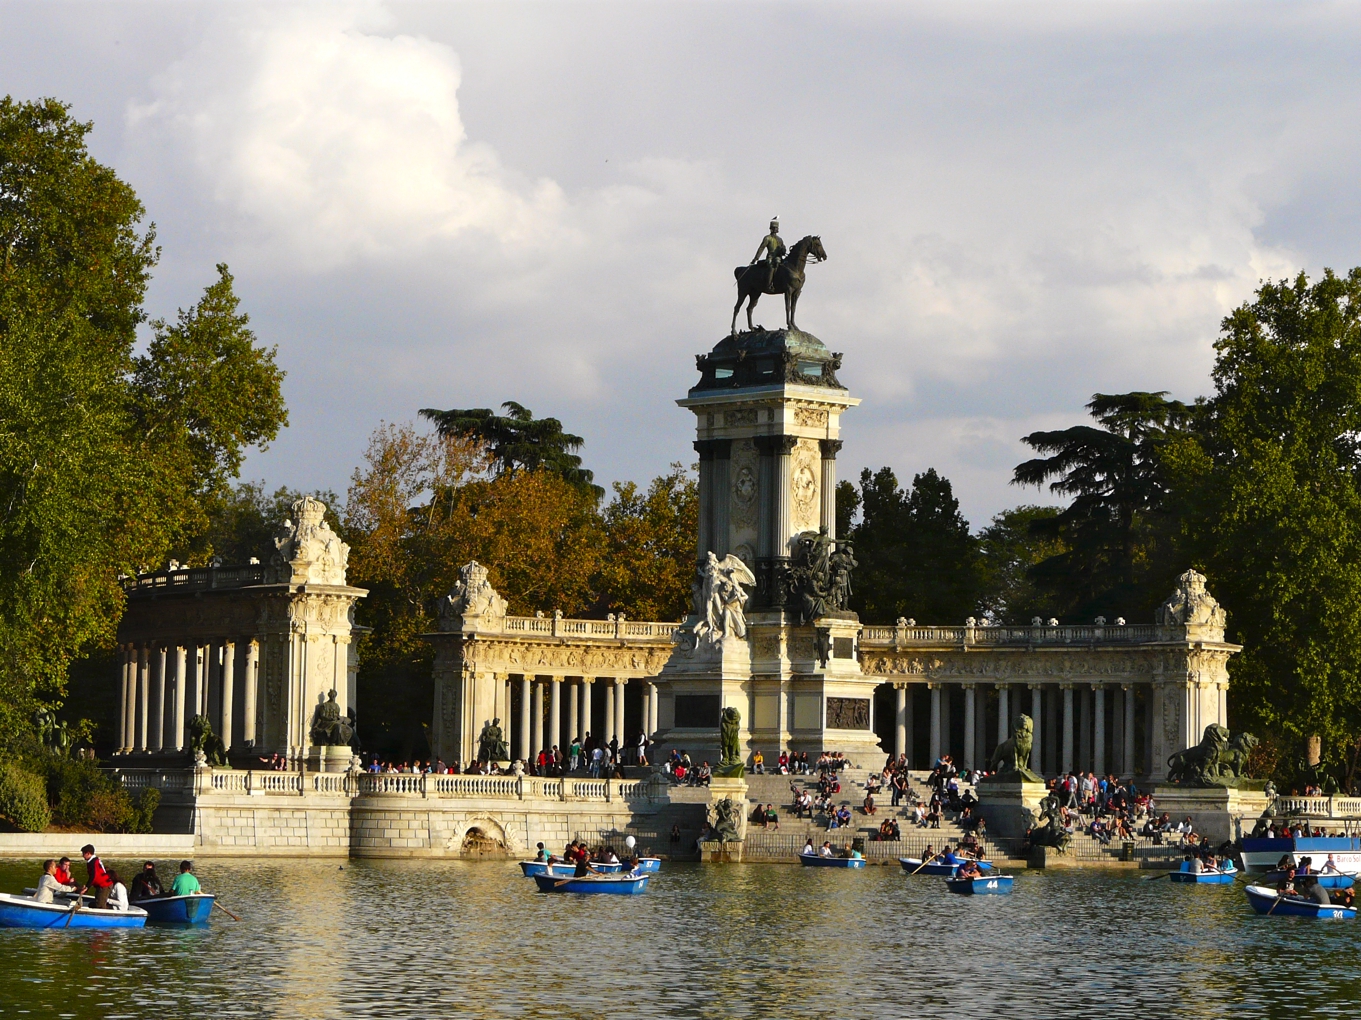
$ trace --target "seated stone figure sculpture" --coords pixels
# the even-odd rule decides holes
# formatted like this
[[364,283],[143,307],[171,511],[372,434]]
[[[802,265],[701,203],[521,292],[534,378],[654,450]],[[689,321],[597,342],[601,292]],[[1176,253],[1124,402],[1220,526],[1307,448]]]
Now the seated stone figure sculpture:
[[336,690],[332,689],[327,696],[327,700],[317,707],[310,733],[311,742],[315,745],[330,746],[348,746],[353,736],[353,730],[347,717],[343,716],[336,700],[337,696]]

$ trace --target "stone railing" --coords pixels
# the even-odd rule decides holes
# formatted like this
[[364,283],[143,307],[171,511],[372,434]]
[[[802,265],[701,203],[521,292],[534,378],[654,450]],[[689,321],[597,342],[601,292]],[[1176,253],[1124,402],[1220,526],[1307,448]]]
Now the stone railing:
[[1278,815],[1286,817],[1301,816],[1334,819],[1361,819],[1361,798],[1336,796],[1332,797],[1324,796],[1301,797],[1297,796],[1279,796],[1275,803]]
[[265,566],[260,564],[238,566],[197,568],[161,571],[125,579],[123,583],[124,590],[131,595],[181,591],[192,591],[235,588],[265,583]]
[[1172,633],[1183,628],[1162,628],[1147,625],[1125,626],[1104,625],[1066,626],[969,626],[949,627],[915,626],[865,626],[861,632],[860,643],[862,647],[882,648],[927,647],[1135,644],[1148,643],[1164,640],[1179,640],[1181,635]]
[[507,616],[499,619],[499,629],[485,620],[479,623],[478,634],[502,634],[508,636],[533,635],[595,639],[646,639],[672,641],[681,624],[668,622],[632,621],[622,618],[599,620],[571,619],[555,615],[551,617],[527,617]]
[[474,799],[612,801],[663,797],[665,785],[655,780],[620,780],[594,779],[396,773],[333,773],[261,771],[204,768],[175,770],[136,769],[116,771],[123,788],[134,792],[151,786],[168,793],[197,796],[210,795],[268,795],[302,796],[306,794],[373,797],[396,796],[429,799]]

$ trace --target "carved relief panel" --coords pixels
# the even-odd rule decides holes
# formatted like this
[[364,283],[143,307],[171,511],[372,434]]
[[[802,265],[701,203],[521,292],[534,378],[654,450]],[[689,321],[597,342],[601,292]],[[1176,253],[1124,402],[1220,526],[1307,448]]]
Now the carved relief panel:
[[820,493],[821,457],[819,447],[815,441],[800,438],[791,458],[791,525],[795,533],[818,529],[820,522]]

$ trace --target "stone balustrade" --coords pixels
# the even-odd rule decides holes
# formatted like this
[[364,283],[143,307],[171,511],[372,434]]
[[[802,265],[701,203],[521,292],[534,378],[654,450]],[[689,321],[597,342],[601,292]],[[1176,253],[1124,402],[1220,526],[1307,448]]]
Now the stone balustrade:
[[1323,819],[1361,819],[1361,798],[1334,796],[1312,796],[1308,797],[1290,796],[1281,796],[1276,799],[1277,815],[1284,817],[1303,817]]
[[878,648],[991,646],[1144,644],[1181,638],[1171,629],[1149,625],[1017,626],[905,626],[867,626],[863,628],[860,639],[861,646]]
[[202,768],[195,770],[122,769],[116,772],[122,787],[135,792],[152,786],[167,794],[197,797],[216,795],[293,795],[317,794],[348,797],[417,797],[425,799],[592,801],[607,803],[616,801],[665,799],[665,785],[656,780],[628,780],[536,777],[389,773],[309,773]]

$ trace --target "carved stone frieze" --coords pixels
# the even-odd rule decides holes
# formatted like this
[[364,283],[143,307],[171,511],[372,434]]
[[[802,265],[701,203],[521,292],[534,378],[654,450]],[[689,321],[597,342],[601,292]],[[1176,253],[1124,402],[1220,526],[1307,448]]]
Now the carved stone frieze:
[[757,525],[758,503],[758,479],[759,461],[755,445],[751,439],[741,439],[733,442],[731,467],[732,491],[731,522],[739,529],[754,529]]
[[738,408],[724,412],[724,427],[730,427],[753,426],[757,424],[757,408]]
[[791,459],[791,523],[794,531],[816,530],[820,523],[820,451],[815,442],[801,439],[794,450]]
[[827,426],[829,417],[827,410],[800,406],[794,409],[794,417],[795,425],[802,427],[822,428]]

